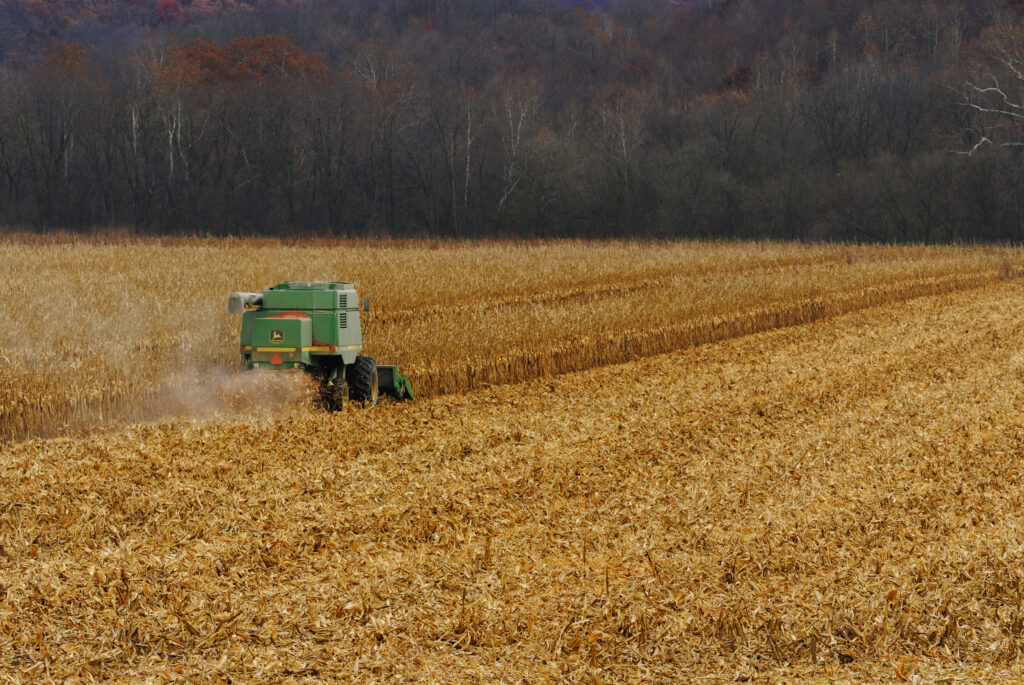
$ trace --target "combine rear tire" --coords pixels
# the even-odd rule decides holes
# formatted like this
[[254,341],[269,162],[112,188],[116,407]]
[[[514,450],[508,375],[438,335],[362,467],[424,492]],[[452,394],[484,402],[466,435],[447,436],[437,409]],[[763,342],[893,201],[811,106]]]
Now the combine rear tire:
[[375,361],[371,358],[366,356],[357,356],[354,362],[346,368],[346,379],[351,390],[351,398],[356,401],[368,403],[372,406],[376,404],[379,398],[378,375]]

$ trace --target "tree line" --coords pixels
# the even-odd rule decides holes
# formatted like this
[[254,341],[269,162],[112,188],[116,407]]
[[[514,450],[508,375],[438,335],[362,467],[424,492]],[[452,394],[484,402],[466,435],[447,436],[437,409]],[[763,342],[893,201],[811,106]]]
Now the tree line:
[[162,0],[159,21],[126,46],[111,43],[108,33],[67,31],[0,70],[0,224],[41,230],[132,225],[142,233],[511,236],[758,238],[875,241],[1016,241],[1024,238],[1024,204],[1016,106],[1022,102],[1013,60],[1022,33],[1017,5],[998,2],[721,1],[666,3],[649,0],[618,0],[582,7],[564,3],[466,0],[304,3],[190,19],[187,3]]

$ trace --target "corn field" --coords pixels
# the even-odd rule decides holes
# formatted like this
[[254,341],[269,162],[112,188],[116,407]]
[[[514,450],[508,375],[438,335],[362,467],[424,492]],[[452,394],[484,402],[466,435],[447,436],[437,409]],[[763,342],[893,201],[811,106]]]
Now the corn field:
[[[449,351],[507,378],[683,345],[679,351],[557,376],[333,414],[306,408],[275,418],[173,419],[76,437],[23,441],[0,450],[0,677],[13,683],[109,680],[132,682],[1007,682],[1021,678],[1024,560],[1019,528],[1024,476],[1018,457],[1024,449],[1024,286],[1013,280],[1013,252],[854,250],[831,271],[811,264],[736,264],[733,279],[672,273],[646,291],[638,274],[622,297],[584,281],[514,295],[476,283],[430,317],[458,319],[479,336],[501,311],[544,332],[544,361],[531,368],[479,361],[486,344],[465,333]],[[604,325],[635,323],[572,343],[576,322],[592,314]],[[388,314],[418,328],[416,318],[378,291],[380,330]],[[459,370],[437,382],[481,386],[499,379]],[[646,330],[629,316],[654,317],[654,301],[692,318],[656,318]],[[671,246],[664,260],[694,250],[750,250],[740,246]],[[108,380],[79,368],[98,394]],[[201,252],[196,261],[210,277],[214,255]],[[274,271],[241,286],[287,278]],[[200,280],[177,283],[199,297]],[[157,334],[151,348],[173,359]],[[175,326],[157,321],[153,335]],[[529,319],[530,303],[546,312]],[[89,318],[71,311],[77,327]]]
[[[519,244],[369,243],[293,245],[234,241],[47,242],[27,239],[0,244],[0,266],[8,277],[0,330],[0,439],[79,433],[105,425],[201,412],[235,404],[248,411],[251,398],[301,397],[306,390],[294,380],[241,381],[235,377],[239,320],[225,313],[226,294],[234,290],[258,290],[284,280],[351,280],[374,304],[363,322],[367,354],[405,369],[420,396],[440,395],[591,368],[823,318],[913,297],[956,291],[1018,276],[1024,265],[1024,252],[1009,248],[870,247],[735,243],[553,243]],[[231,397],[240,385],[259,385],[259,391]]]

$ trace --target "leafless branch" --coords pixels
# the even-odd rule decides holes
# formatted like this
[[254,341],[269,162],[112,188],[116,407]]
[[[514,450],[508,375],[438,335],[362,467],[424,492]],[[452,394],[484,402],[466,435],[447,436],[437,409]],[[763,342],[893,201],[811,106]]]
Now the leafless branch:
[[974,91],[978,95],[997,94],[1002,100],[1003,104],[1007,109],[1003,110],[992,108],[984,108],[967,100],[964,104],[981,111],[993,113],[1005,114],[1016,117],[1024,116],[1024,106],[1011,101],[1005,91],[1001,89],[997,83],[993,86],[983,88],[969,82],[966,85]]
[[966,156],[972,156],[978,149],[987,144],[1000,148],[1024,148],[1024,142],[1013,141],[997,144],[987,137],[981,136],[978,141],[970,150],[964,151],[959,151],[955,150],[949,151],[954,154]]
[[984,136],[981,136],[978,141],[970,150],[966,151],[960,151],[956,150],[950,151],[954,154],[966,156],[971,156],[981,147],[986,144],[992,144],[992,141],[988,138]]

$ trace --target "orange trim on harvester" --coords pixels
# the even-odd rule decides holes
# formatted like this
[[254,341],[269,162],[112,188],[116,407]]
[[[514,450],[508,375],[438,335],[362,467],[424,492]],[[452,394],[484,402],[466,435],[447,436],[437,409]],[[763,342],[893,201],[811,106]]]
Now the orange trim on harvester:
[[263,318],[272,319],[308,319],[311,317],[305,313],[293,311],[291,312],[285,312],[268,316]]

